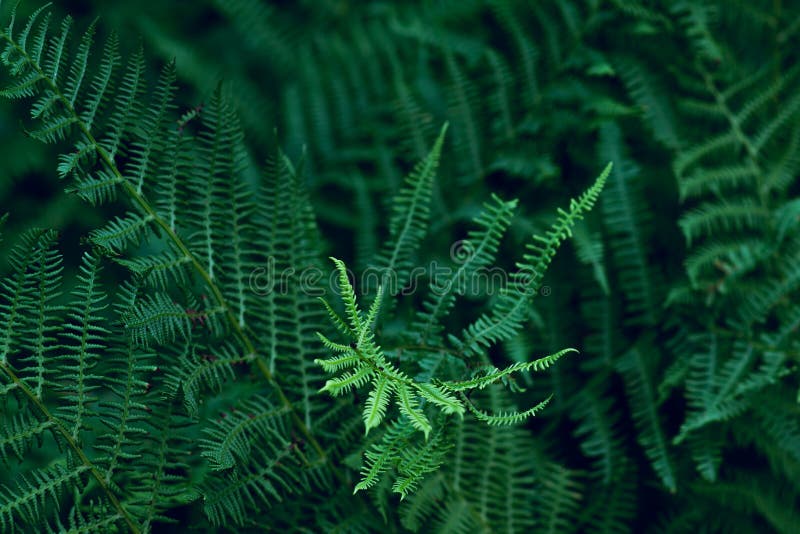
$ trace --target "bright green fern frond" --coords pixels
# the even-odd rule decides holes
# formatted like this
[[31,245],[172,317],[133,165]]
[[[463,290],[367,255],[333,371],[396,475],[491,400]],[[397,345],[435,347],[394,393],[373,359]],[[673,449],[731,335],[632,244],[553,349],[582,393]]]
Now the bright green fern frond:
[[523,372],[532,370],[537,371],[545,370],[556,362],[564,355],[573,352],[578,352],[576,349],[568,348],[553,354],[528,362],[519,362],[511,365],[501,370],[494,368],[490,368],[484,373],[469,380],[454,382],[442,382],[441,385],[445,388],[451,391],[463,391],[469,389],[482,389],[516,372]]
[[414,430],[408,421],[400,419],[389,426],[384,434],[380,443],[374,446],[365,453],[365,459],[361,481],[355,486],[354,493],[371,488],[379,481],[383,473],[392,468],[399,459],[401,451],[406,445]]
[[[417,393],[413,391],[407,384],[400,383],[395,386],[398,402],[398,406],[400,411],[410,422],[413,427],[417,430],[422,431],[427,439],[432,429],[431,424],[424,412],[421,408],[417,398]],[[457,404],[453,403],[450,408],[451,410],[456,409]],[[421,391],[422,398],[429,399],[425,396],[425,392]],[[443,410],[446,414],[448,411]]]
[[551,396],[537,404],[524,411],[508,411],[495,414],[487,413],[477,408],[470,402],[466,403],[471,413],[479,420],[491,426],[506,426],[517,425],[523,422],[529,418],[535,415],[547,406],[553,396]]
[[393,383],[390,377],[384,374],[379,374],[372,380],[372,387],[364,407],[363,415],[365,426],[365,432],[368,433],[370,429],[379,426],[386,413],[387,408],[392,397],[393,391]]

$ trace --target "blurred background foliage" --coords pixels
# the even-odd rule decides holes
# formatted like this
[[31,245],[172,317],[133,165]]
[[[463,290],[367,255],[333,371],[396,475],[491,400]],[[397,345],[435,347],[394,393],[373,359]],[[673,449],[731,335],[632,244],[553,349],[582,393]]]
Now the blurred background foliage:
[[[797,235],[800,156],[799,3],[785,0],[590,0],[288,1],[229,0],[181,2],[55,1],[55,11],[75,16],[81,28],[100,16],[100,35],[117,30],[125,53],[143,45],[154,77],[161,64],[175,57],[186,112],[204,103],[221,80],[227,85],[242,118],[254,168],[279,146],[302,164],[327,248],[357,270],[376,252],[387,232],[388,200],[413,162],[424,156],[444,121],[451,125],[434,198],[432,225],[420,258],[442,261],[491,192],[521,201],[504,257],[515,257],[521,240],[550,223],[554,209],[584,189],[608,160],[616,166],[598,209],[594,210],[546,276],[547,291],[531,310],[532,327],[491,356],[515,362],[573,345],[582,351],[526,385],[532,399],[555,391],[554,402],[523,433],[496,431],[523,465],[535,464],[543,454],[553,472],[534,492],[541,531],[792,532],[800,531],[800,410],[797,403],[800,248]],[[6,243],[31,226],[59,228],[69,269],[78,265],[80,238],[108,218],[114,207],[90,209],[64,192],[54,169],[58,147],[43,146],[24,137],[25,108],[0,101],[0,198],[8,219]],[[414,500],[389,514],[408,528],[446,517]],[[474,314],[467,304],[453,311],[453,325]],[[25,15],[39,5],[28,0],[19,9]],[[432,485],[419,498],[442,493]]]

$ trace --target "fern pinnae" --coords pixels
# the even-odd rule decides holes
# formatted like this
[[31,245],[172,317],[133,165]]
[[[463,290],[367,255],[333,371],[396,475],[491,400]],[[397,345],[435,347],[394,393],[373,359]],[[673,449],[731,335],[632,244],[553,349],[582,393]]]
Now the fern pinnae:
[[453,382],[440,382],[445,389],[455,392],[459,392],[469,389],[482,389],[516,372],[527,371],[531,370],[538,371],[544,370],[551,366],[563,356],[569,353],[577,353],[578,351],[572,348],[567,348],[550,355],[528,362],[519,362],[511,365],[502,370],[494,368],[489,369],[484,375],[473,378],[469,380]]
[[444,45],[444,51],[445,63],[450,79],[448,94],[449,105],[453,119],[456,123],[455,140],[458,141],[463,136],[463,143],[466,147],[465,151],[468,155],[471,169],[462,176],[462,183],[466,184],[473,183],[481,178],[484,173],[484,167],[482,159],[482,149],[478,133],[477,120],[473,113],[474,107],[474,90],[460,68],[459,63],[449,45]]
[[407,281],[409,269],[410,256],[419,245],[425,233],[430,214],[429,205],[432,193],[433,183],[438,166],[448,124],[445,122],[429,154],[419,162],[408,176],[404,185],[394,199],[394,211],[390,221],[390,238],[385,246],[378,263],[385,273],[381,285],[387,286],[388,275],[395,276],[398,287],[391,290],[399,290]]
[[187,268],[190,262],[189,258],[174,254],[170,249],[160,254],[134,258],[115,257],[111,258],[114,262],[121,265],[127,269],[144,284],[166,292],[174,284],[180,286],[186,286],[190,274]]
[[[357,307],[355,291],[350,283],[348,276],[348,272],[344,262],[331,256],[330,260],[334,263],[338,273],[338,284],[341,292],[341,296],[349,322],[349,327],[350,331],[357,335],[363,343],[362,337],[367,330],[364,327],[361,315]],[[331,310],[330,306],[326,306]]]
[[473,354],[494,343],[508,339],[520,328],[524,319],[524,311],[530,300],[538,290],[545,272],[555,255],[558,245],[571,235],[571,228],[596,202],[612,169],[613,164],[609,163],[592,186],[585,191],[577,200],[573,199],[570,203],[569,212],[559,208],[557,220],[546,233],[544,237],[534,235],[531,243],[526,246],[528,253],[523,256],[523,261],[516,264],[519,270],[511,275],[508,287],[504,289],[499,300],[490,311],[484,314],[463,330],[461,338],[450,335],[451,341],[459,348],[459,352],[465,355]]
[[615,162],[615,168],[610,175],[601,205],[604,223],[609,233],[610,250],[619,270],[619,283],[627,298],[628,321],[632,323],[656,324],[660,313],[658,286],[654,271],[648,266],[648,227],[650,222],[648,214],[644,207],[639,166],[629,157],[621,132],[615,122],[601,124],[599,150],[603,158]]
[[422,479],[428,474],[437,470],[444,460],[444,456],[450,447],[441,447],[442,433],[441,428],[432,437],[417,447],[408,447],[401,449],[399,455],[401,459],[398,468],[400,475],[392,485],[392,491],[399,494],[402,501],[407,495],[415,490]]
[[[48,63],[43,67],[38,61],[39,49],[35,47],[33,56],[14,39],[12,25],[0,35],[8,44],[2,56],[4,62],[8,65],[16,54],[17,75],[24,69],[37,73],[50,96],[62,104],[64,114],[62,119],[47,119],[51,124],[38,137],[50,142],[65,135],[67,126],[75,125],[86,144],[96,147],[95,153],[106,170],[106,180],[121,187],[134,206],[141,211],[144,217],[152,217],[153,223],[180,255],[188,259],[193,269],[208,288],[212,296],[225,315],[234,333],[243,345],[245,354],[259,354],[253,343],[241,325],[235,312],[227,302],[219,286],[214,281],[213,272],[209,272],[182,239],[170,223],[161,217],[151,204],[123,174],[116,164],[114,157],[120,146],[130,118],[138,113],[138,107],[142,99],[144,63],[141,47],[130,63],[120,86],[120,97],[115,99],[116,105],[108,121],[112,128],[112,134],[99,143],[87,123],[83,121],[72,104],[59,87],[58,64],[62,61],[68,25],[64,25],[61,40],[51,41],[50,48],[43,46],[46,28],[37,31],[38,42],[47,50]],[[255,362],[266,379],[273,385],[282,404],[291,408],[292,404],[272,375],[262,357],[256,357]],[[293,418],[298,428],[321,458],[327,457],[320,444],[311,434],[306,425],[293,410]]]
[[655,351],[651,345],[645,343],[644,347],[632,347],[616,364],[617,369],[622,373],[631,404],[637,406],[632,409],[634,421],[641,429],[639,440],[651,462],[653,468],[658,474],[666,488],[671,492],[675,492],[677,487],[676,475],[669,446],[658,412],[657,401],[649,369],[645,362],[644,350]]
[[380,424],[386,413],[387,408],[393,394],[393,385],[389,378],[384,374],[379,374],[374,378],[372,389],[365,404],[363,415],[365,426],[365,436],[370,429],[376,427]]
[[470,412],[479,420],[493,426],[506,426],[520,424],[530,417],[535,415],[547,406],[552,398],[552,395],[537,404],[523,411],[507,411],[496,414],[491,414],[483,411],[473,405],[471,401],[464,396],[463,399]]
[[75,376],[74,380],[67,384],[59,385],[58,389],[69,402],[56,411],[59,416],[72,424],[72,439],[80,443],[79,434],[84,428],[85,420],[89,415],[89,404],[95,400],[91,394],[98,386],[91,384],[100,378],[92,374],[100,353],[107,348],[104,339],[112,333],[100,318],[100,314],[107,306],[105,293],[100,286],[99,274],[100,266],[100,257],[86,253],[83,258],[78,279],[79,283],[73,294],[77,302],[69,309],[62,334],[65,339],[63,346],[65,353],[56,358],[58,370],[66,376]]
[[[32,387],[38,397],[42,398],[46,383],[47,367],[57,341],[57,333],[59,326],[53,316],[55,312],[62,309],[54,303],[60,295],[62,260],[56,248],[56,232],[34,230],[26,234],[20,247],[12,253],[12,264],[17,272],[17,279],[13,287],[4,283],[0,284],[0,293],[8,300],[9,304],[0,305],[0,316],[6,324],[2,355],[6,359],[14,339],[18,338],[23,351],[30,354],[18,360],[34,373],[24,378]],[[26,267],[32,269],[35,275],[30,288],[24,281]],[[18,322],[25,311],[33,316],[28,321]]]
[[416,385],[416,389],[423,398],[436,405],[446,414],[452,414],[463,415],[465,409],[463,403],[456,397],[433,384],[429,383],[420,383]]
[[[120,502],[116,495],[105,481],[102,471],[91,462],[79,444],[74,440],[71,432],[65,427],[61,423],[35,394],[25,384],[8,364],[2,363],[0,368],[16,387],[36,408],[39,413],[50,425],[54,432],[63,439],[69,449],[73,452],[80,463],[71,474],[67,475],[65,480],[62,476],[62,481],[69,480],[83,472],[89,472],[97,482],[112,506],[119,514],[130,530],[135,534],[142,532],[133,518],[125,507]],[[17,507],[9,500],[7,504],[0,505],[0,525],[4,524]],[[51,479],[48,474],[44,474],[41,481],[57,485],[61,483]]]
[[55,80],[59,80],[60,71],[64,69],[67,58],[64,53],[70,36],[70,31],[74,22],[72,16],[66,16],[61,23],[61,34],[51,36],[49,45],[46,49],[45,58],[43,65],[45,71],[49,79]]
[[27,477],[23,475],[16,482],[15,490],[0,488],[0,526],[10,529],[16,525],[13,521],[15,511],[19,513],[28,523],[41,522],[40,510],[45,507],[48,497],[55,501],[63,488],[74,481],[78,480],[91,468],[85,465],[79,465],[71,469],[64,466],[64,462],[58,462]]
[[540,513],[540,523],[543,528],[543,532],[550,534],[556,534],[569,528],[567,517],[579,506],[582,496],[582,485],[578,479],[576,472],[557,464],[551,464],[549,473],[545,480],[539,501],[543,509]]
[[201,455],[209,459],[212,471],[223,471],[234,467],[237,463],[246,462],[250,455],[255,440],[267,440],[274,435],[283,440],[285,432],[284,424],[280,422],[280,418],[288,414],[288,409],[284,407],[273,408],[267,399],[259,397],[246,401],[233,413],[216,421],[212,425],[204,430],[207,437],[200,440]]
[[[181,307],[174,302],[166,295],[162,293],[147,296],[142,299],[123,316],[124,326],[133,343],[138,346],[147,347],[152,342],[163,345],[175,340],[179,337],[188,339],[191,326],[192,317]],[[197,317],[202,320],[206,318],[201,314]]]
[[20,413],[5,422],[6,426],[4,433],[0,438],[0,458],[9,459],[12,453],[20,460],[24,460],[24,454],[28,449],[31,442],[35,439],[40,439],[43,434],[53,427],[54,422],[50,421],[41,422],[33,416],[24,413]]
[[153,220],[153,216],[149,215],[142,217],[135,214],[128,214],[124,217],[118,217],[109,222],[104,228],[92,231],[88,237],[96,246],[107,249],[113,253],[117,253],[132,244],[137,244],[141,238],[143,233]]
[[173,397],[180,391],[183,395],[184,406],[191,417],[197,417],[200,407],[200,392],[203,387],[207,387],[211,389],[220,389],[223,383],[235,375],[234,366],[240,364],[252,362],[256,358],[255,354],[241,354],[237,347],[226,344],[207,354],[199,354],[194,350],[189,350],[185,355],[179,370],[172,376],[168,376],[168,389]]
[[[708,339],[701,340],[708,346],[701,346],[693,359],[690,375],[686,382],[687,400],[692,409],[673,440],[675,444],[681,443],[693,432],[713,422],[726,420],[741,413],[749,407],[749,395],[742,395],[748,391],[740,391],[745,383],[744,378],[756,358],[755,348],[750,343],[734,343],[730,358],[723,363],[718,362],[721,350],[716,336],[712,334]],[[751,380],[746,389],[760,389],[769,382],[756,379],[758,375],[750,374]]]
[[[108,444],[101,440],[95,447],[105,452],[107,456],[104,460],[107,464],[104,477],[108,484],[112,484],[118,466],[138,455],[127,450],[146,432],[140,425],[146,419],[147,407],[143,398],[148,388],[145,378],[158,369],[153,363],[154,356],[153,352],[139,349],[130,342],[109,351],[109,357],[114,363],[113,367],[118,374],[104,377],[110,384],[111,398],[101,400],[99,404],[99,417],[107,427],[116,431]],[[138,296],[138,288],[132,284],[122,288],[120,300],[116,305],[120,312],[133,305]]]
[[89,56],[93,41],[94,34],[96,30],[97,19],[94,19],[82,36],[73,61],[72,61],[69,74],[65,84],[64,92],[71,105],[75,106],[76,100],[81,89],[86,74]]
[[252,506],[267,505],[272,501],[281,502],[280,490],[291,491],[287,480],[296,479],[296,468],[288,461],[294,453],[288,444],[279,448],[273,446],[271,451],[255,450],[256,461],[248,463],[237,478],[224,478],[209,480],[206,488],[203,506],[206,514],[213,525],[221,525],[226,517],[230,517],[237,525],[244,525],[246,516],[246,505]]
[[429,337],[437,331],[438,322],[452,307],[456,299],[455,294],[463,284],[468,283],[477,272],[491,263],[498,250],[501,238],[510,224],[512,215],[517,205],[516,201],[505,202],[493,194],[491,201],[486,203],[482,212],[474,221],[481,228],[469,232],[464,245],[469,256],[445,282],[441,287],[436,287],[425,301],[414,330],[418,332],[420,343],[425,344],[429,341]]
[[406,416],[415,429],[422,431],[427,441],[432,428],[430,421],[420,407],[415,397],[415,393],[410,390],[408,385],[403,383],[399,383],[395,387],[399,403],[399,408],[402,414]]
[[[328,301],[321,297],[317,297],[317,300],[325,307],[325,311],[327,311],[333,325],[343,334],[355,337],[356,335],[355,331],[347,324],[331,306]],[[321,333],[320,336],[324,337]]]
[[[109,161],[107,164],[115,178],[122,182],[123,176],[115,166],[109,162],[114,162],[123,141],[123,137],[135,118],[141,112],[140,103],[145,91],[145,72],[144,49],[140,46],[126,63],[125,69],[113,100],[113,108],[107,120],[106,133],[97,143],[90,137],[91,144],[103,148]],[[114,40],[105,45],[112,48],[108,52],[109,76],[113,76],[113,72],[122,60],[117,51],[118,43]],[[103,91],[92,103],[99,108],[106,98],[107,84],[102,84]],[[87,130],[91,131],[91,123],[87,123]],[[107,76],[101,71],[102,80]]]
[[369,364],[362,361],[360,365],[356,367],[353,371],[344,373],[338,378],[328,380],[319,392],[328,392],[334,396],[349,392],[353,388],[357,389],[369,382],[375,370]]
[[403,420],[397,420],[388,427],[382,438],[381,442],[366,451],[361,481],[354,488],[354,494],[359,491],[368,489],[378,482],[382,474],[392,466],[398,458],[401,450],[405,446],[413,431],[410,424]]
[[174,62],[170,62],[163,68],[153,93],[153,101],[147,108],[136,129],[131,133],[135,136],[128,149],[128,155],[131,160],[126,169],[126,173],[135,185],[137,193],[142,194],[144,188],[146,176],[156,174],[154,168],[158,168],[160,162],[156,159],[165,142],[164,137],[170,138],[177,135],[170,126],[169,115],[174,107],[173,100],[177,89],[175,85],[176,79],[176,70]]
[[[637,504],[661,505],[651,531],[792,529],[799,475],[796,397],[800,276],[800,201],[795,200],[800,162],[800,69],[792,64],[799,5],[692,0],[675,2],[566,0],[525,9],[518,0],[449,0],[422,8],[397,2],[343,11],[332,4],[310,13],[304,3],[265,14],[256,0],[212,1],[237,29],[215,28],[234,58],[231,85],[214,92],[215,48],[182,45],[174,33],[192,30],[126,1],[113,8],[125,20],[136,18],[161,55],[176,50],[189,91],[176,91],[174,63],[152,73],[139,47],[123,58],[115,35],[93,48],[96,26],[50,16],[46,8],[0,32],[0,60],[8,69],[9,119],[28,104],[30,136],[7,146],[6,175],[41,174],[48,151],[61,151],[57,171],[70,193],[113,214],[94,227],[95,216],[52,198],[43,216],[87,222],[91,258],[125,267],[104,272],[103,280],[131,276],[133,286],[76,284],[86,295],[62,295],[62,261],[46,233],[33,233],[34,251],[12,252],[12,266],[0,282],[0,397],[9,400],[0,420],[0,460],[10,464],[0,491],[0,530],[130,531],[124,513],[142,533],[187,520],[200,530],[293,530],[365,532],[383,528],[441,532],[620,532],[643,523]],[[578,225],[573,204],[548,218],[545,207],[571,187],[595,154],[615,162],[594,215]],[[276,144],[270,125],[276,119],[293,154],[309,139],[310,175],[306,177],[279,151],[260,178],[252,171],[241,130],[267,147]],[[469,231],[450,255],[451,272],[416,291],[448,251],[432,249],[462,232]],[[447,114],[456,128],[452,159],[432,142]],[[514,202],[488,196],[496,185],[530,201],[512,227]],[[340,291],[328,289],[321,249],[354,261],[332,263]],[[209,90],[207,103],[178,110],[178,99]],[[571,238],[579,261],[552,255]],[[575,446],[549,454],[549,444],[571,434]],[[484,175],[459,195],[449,189],[476,173]],[[502,270],[513,250],[520,252],[509,279]],[[280,43],[277,61],[262,49],[266,41]],[[665,72],[649,67],[668,55],[674,60]],[[567,358],[571,346],[586,346],[580,359]],[[32,138],[57,145],[28,151]],[[407,155],[419,163],[404,181]],[[23,386],[51,412],[43,416]],[[33,191],[0,186],[5,196]],[[84,466],[68,439],[89,458]],[[310,199],[323,221],[318,232]]]

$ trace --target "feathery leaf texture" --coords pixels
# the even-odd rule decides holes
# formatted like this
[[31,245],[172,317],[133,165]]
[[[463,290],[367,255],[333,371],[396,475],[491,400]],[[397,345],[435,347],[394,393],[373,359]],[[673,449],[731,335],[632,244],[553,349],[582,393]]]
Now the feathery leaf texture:
[[[154,532],[178,526],[207,531],[458,532],[627,532],[647,516],[648,531],[794,532],[800,476],[797,364],[800,351],[800,200],[800,70],[794,56],[800,29],[800,7],[794,3],[708,0],[527,3],[515,0],[414,3],[384,0],[366,6],[298,3],[276,9],[254,0],[213,1],[178,18],[123,0],[107,8],[144,34],[134,47],[86,14],[58,21],[49,7],[1,5],[0,54],[5,121],[0,121],[0,192],[12,214],[0,218],[8,242],[0,282],[0,521],[2,532]],[[35,195],[31,194],[54,169],[69,195]],[[22,226],[35,214],[64,223],[65,233]],[[59,254],[77,227],[84,234],[81,254]],[[599,163],[612,162],[592,184],[578,178]],[[20,115],[26,136],[9,133]],[[196,39],[198,21],[214,39]],[[156,71],[144,46],[163,59]],[[217,80],[224,57],[226,83]],[[267,158],[261,175],[253,162]]]
[[[359,308],[355,289],[344,261],[331,257],[336,268],[339,293],[344,309],[344,319],[326,300],[322,301],[334,326],[351,341],[349,345],[332,341],[322,334],[318,334],[324,346],[334,354],[331,358],[315,360],[325,371],[339,375],[327,381],[321,390],[337,397],[369,385],[369,392],[363,410],[363,419],[366,433],[379,426],[387,416],[393,400],[400,418],[384,434],[382,445],[366,453],[366,466],[356,490],[371,488],[389,468],[396,467],[398,475],[391,490],[404,496],[418,484],[418,476],[435,470],[438,461],[413,476],[404,470],[400,451],[395,444],[401,434],[409,439],[414,430],[422,432],[430,458],[439,458],[441,446],[437,445],[441,430],[433,425],[425,409],[427,403],[438,409],[442,418],[457,413],[461,418],[467,410],[479,420],[491,426],[503,426],[519,424],[542,410],[549,403],[549,398],[523,411],[507,410],[497,413],[488,413],[475,406],[464,393],[483,389],[492,384],[507,383],[512,374],[531,370],[543,371],[574,349],[566,349],[533,361],[515,363],[501,370],[491,367],[466,379],[417,381],[398,367],[375,341],[376,323],[380,316],[384,288],[380,286],[366,315]],[[515,203],[505,203],[496,198],[476,221],[483,230],[469,234],[481,245],[474,255],[475,260],[467,269],[461,268],[448,282],[442,297],[436,296],[422,316],[422,331],[430,331],[442,306],[452,307],[454,282],[464,283],[463,276],[481,266],[489,264],[497,248],[503,231],[507,226]],[[609,164],[589,190],[571,203],[569,213],[560,209],[558,221],[545,238],[541,238],[542,246],[529,246],[532,253],[524,258],[531,263],[517,265],[522,270],[532,270],[534,274],[531,283],[536,289],[560,242],[568,237],[575,222],[594,205],[611,169]],[[507,300],[494,305],[501,310],[494,315],[500,328],[521,328],[523,320],[508,309],[521,305],[512,298],[528,300],[529,293],[518,276],[515,281],[522,296],[504,294]],[[396,213],[395,221],[411,221],[416,207],[406,202]],[[438,157],[442,140],[441,134],[433,151]],[[514,320],[512,327],[505,324]]]

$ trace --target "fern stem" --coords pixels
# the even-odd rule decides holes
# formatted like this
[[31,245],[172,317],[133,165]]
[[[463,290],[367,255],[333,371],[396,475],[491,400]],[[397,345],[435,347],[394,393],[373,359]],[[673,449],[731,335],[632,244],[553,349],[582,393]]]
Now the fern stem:
[[106,495],[111,504],[121,516],[133,534],[139,534],[141,530],[119,500],[106,483],[103,474],[89,459],[68,430],[50,412],[44,404],[16,374],[9,364],[3,363],[0,367],[11,380],[17,388],[25,394],[45,418],[65,441],[77,456],[83,465],[87,467]]
[[725,96],[717,87],[711,75],[704,67],[700,66],[700,68],[706,88],[714,98],[716,103],[727,121],[736,140],[745,151],[747,163],[754,172],[757,182],[757,193],[761,207],[766,207],[768,203],[768,191],[765,190],[763,182],[764,173],[758,162],[759,151],[748,136],[743,132],[741,122],[735,115],[731,109]]
[[[72,103],[63,93],[56,83],[27,52],[8,33],[3,32],[0,36],[4,37],[26,60],[53,92],[73,118],[74,122],[122,187],[133,203],[162,230],[166,236],[178,249],[185,259],[189,261],[210,291],[219,306],[225,310],[225,314],[235,334],[239,339],[248,355],[253,355],[259,369],[268,382],[272,385],[282,405],[289,409],[293,422],[324,463],[327,459],[327,454],[297,413],[295,408],[278,383],[263,358],[259,356],[253,343],[243,329],[231,308],[227,303],[219,287],[214,282],[209,274],[169,224],[161,217],[144,197],[122,174],[110,155],[97,141],[86,124],[77,113]],[[335,469],[336,476],[341,476]]]

